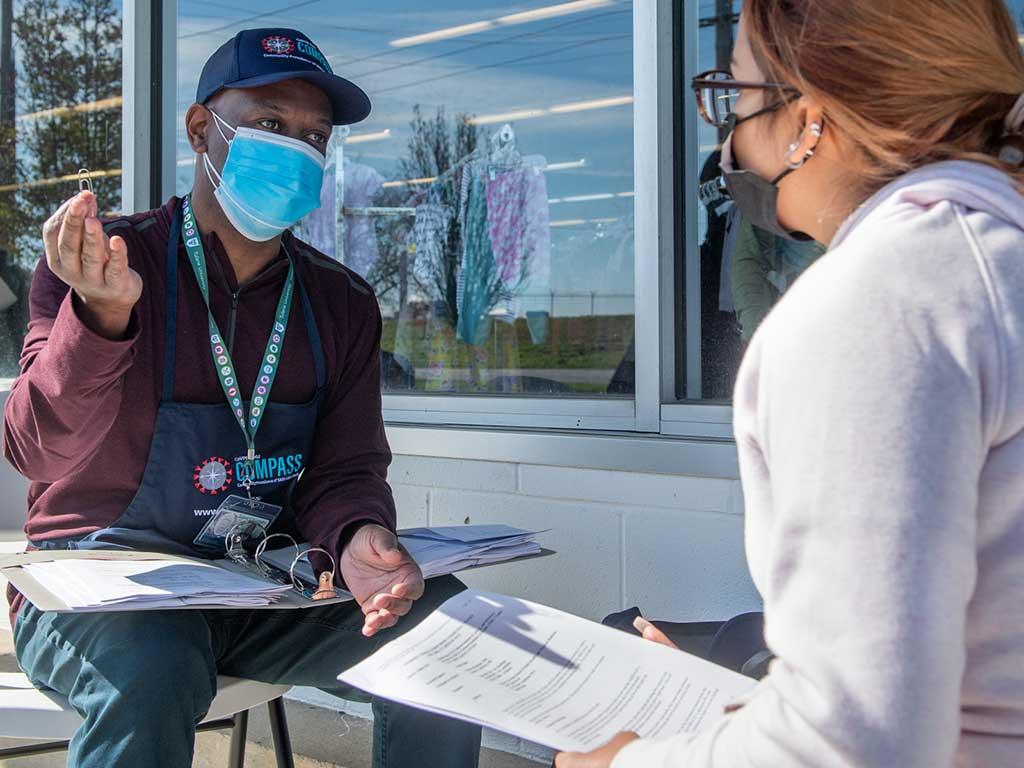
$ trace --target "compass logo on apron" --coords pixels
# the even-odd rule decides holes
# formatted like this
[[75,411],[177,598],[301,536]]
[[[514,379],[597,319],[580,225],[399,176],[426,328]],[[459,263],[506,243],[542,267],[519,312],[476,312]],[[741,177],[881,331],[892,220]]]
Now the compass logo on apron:
[[204,494],[216,495],[225,491],[229,488],[233,480],[233,470],[230,462],[222,458],[214,456],[207,459],[195,467],[193,480],[195,488]]

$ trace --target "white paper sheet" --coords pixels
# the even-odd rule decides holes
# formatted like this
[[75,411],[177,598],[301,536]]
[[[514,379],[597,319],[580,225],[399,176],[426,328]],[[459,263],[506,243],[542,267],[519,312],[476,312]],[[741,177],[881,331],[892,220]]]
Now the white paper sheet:
[[268,605],[291,587],[273,584],[202,563],[167,562],[157,561],[82,560],[66,559],[58,561],[30,564],[23,566],[44,587],[64,601],[70,608],[78,610],[97,610],[116,606],[120,609],[168,607],[209,604],[239,606],[237,607]]
[[699,731],[719,718],[725,705],[753,689],[756,681],[683,652],[652,643],[545,606],[510,597],[469,590],[449,600],[418,625],[339,677],[341,681],[377,696],[484,725],[560,750],[587,751],[604,744],[620,731],[634,731],[645,737],[662,738]]
[[535,536],[537,532],[527,531],[504,524],[480,524],[478,525],[446,526],[411,528],[399,531],[400,536],[427,538],[448,541],[455,541],[465,543],[475,543],[489,540],[512,539],[524,536]]
[[[455,573],[476,566],[490,564],[541,553],[543,549],[533,540],[539,533],[503,525],[470,525],[432,528],[405,529],[398,532],[401,543],[420,566],[425,578]],[[260,559],[287,573],[297,552],[292,546],[263,552]],[[316,579],[308,559],[301,559],[296,567],[296,575],[308,584],[316,584]],[[299,551],[305,551],[309,545],[302,544]]]

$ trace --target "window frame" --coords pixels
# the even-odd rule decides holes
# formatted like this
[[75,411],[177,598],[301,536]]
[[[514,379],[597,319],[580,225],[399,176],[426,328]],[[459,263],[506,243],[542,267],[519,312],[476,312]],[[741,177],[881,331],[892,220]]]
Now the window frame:
[[662,434],[699,437],[712,436],[732,440],[733,409],[730,402],[704,400],[702,354],[703,340],[701,296],[701,252],[699,234],[700,123],[701,119],[689,84],[700,71],[700,4],[678,0],[672,0],[675,8],[674,30],[677,37],[676,58],[672,66],[678,77],[676,92],[676,145],[681,156],[677,190],[678,211],[677,230],[679,234],[676,253],[682,254],[682,278],[679,283],[675,329],[686,329],[677,340],[674,359],[678,386],[664,398],[662,410]]
[[127,214],[161,206],[174,193],[174,142],[163,140],[176,134],[175,110],[176,76],[177,0],[122,0],[122,92],[122,207]]
[[[383,393],[383,411],[390,433],[407,437],[435,431],[440,442],[432,450],[448,451],[446,437],[487,429],[500,433],[521,432],[537,436],[556,430],[563,450],[565,433],[626,440],[662,436],[665,443],[686,439],[731,444],[731,406],[700,401],[700,250],[697,241],[697,114],[685,84],[696,73],[699,20],[698,4],[679,0],[633,0],[635,293],[635,394],[634,398],[542,397]],[[151,139],[176,135],[177,0],[124,0],[125,28],[125,207],[135,211],[160,204],[174,193],[174,141],[160,141],[161,151],[144,156],[140,149],[152,146]],[[153,78],[129,77],[128,66],[155,73]],[[719,470],[730,477],[736,472],[729,460]],[[567,459],[574,466],[585,465],[586,459]],[[676,393],[684,391],[695,400],[681,400]],[[690,296],[684,293],[684,286],[697,286]]]

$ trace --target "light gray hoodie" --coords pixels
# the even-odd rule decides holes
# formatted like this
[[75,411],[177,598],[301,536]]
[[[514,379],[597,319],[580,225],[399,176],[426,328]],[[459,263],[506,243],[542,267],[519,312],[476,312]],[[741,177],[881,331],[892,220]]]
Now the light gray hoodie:
[[735,393],[735,427],[746,506],[746,546],[751,572],[765,601],[768,644],[779,658],[744,706],[695,739],[633,742],[613,763],[613,768],[776,768],[788,766],[863,768],[1024,767],[1024,200],[1008,176],[979,164],[952,161],[924,168],[897,180],[866,202],[840,230],[829,252],[798,280],[756,333],[740,371]]

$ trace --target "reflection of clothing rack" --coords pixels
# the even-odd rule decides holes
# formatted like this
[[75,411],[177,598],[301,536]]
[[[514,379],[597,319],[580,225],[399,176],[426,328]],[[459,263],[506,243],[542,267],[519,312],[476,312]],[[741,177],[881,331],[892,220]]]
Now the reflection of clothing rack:
[[405,215],[416,216],[417,209],[413,207],[392,207],[370,206],[368,207],[345,207],[341,210],[343,215],[362,216],[403,216]]

